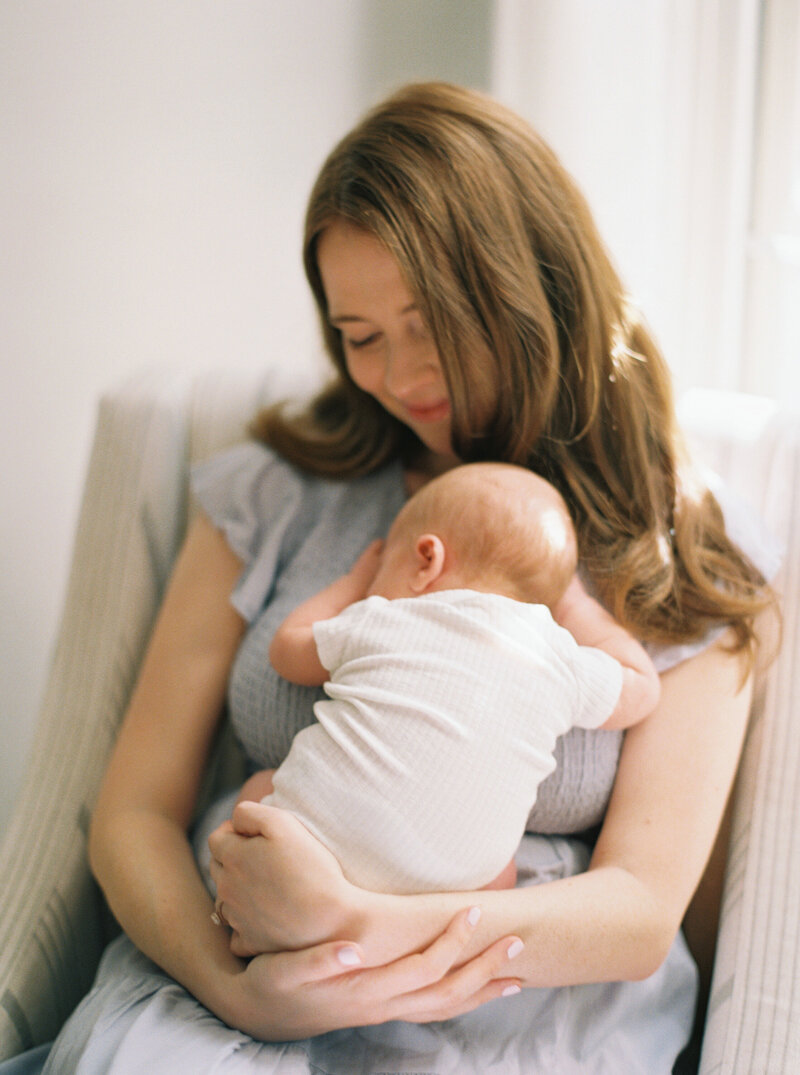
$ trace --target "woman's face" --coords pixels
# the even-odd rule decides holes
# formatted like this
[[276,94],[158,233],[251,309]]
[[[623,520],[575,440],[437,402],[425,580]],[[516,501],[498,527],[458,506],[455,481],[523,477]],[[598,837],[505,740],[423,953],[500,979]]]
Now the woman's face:
[[318,240],[317,261],[327,301],[330,323],[340,331],[348,371],[354,382],[414,432],[433,455],[436,468],[457,463],[451,444],[452,419],[450,398],[437,350],[394,258],[372,234],[341,220],[328,226]]

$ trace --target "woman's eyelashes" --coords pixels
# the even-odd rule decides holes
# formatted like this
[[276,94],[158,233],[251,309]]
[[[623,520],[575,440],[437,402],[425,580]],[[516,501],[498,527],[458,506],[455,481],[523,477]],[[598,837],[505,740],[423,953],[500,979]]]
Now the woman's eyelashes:
[[[405,337],[411,342],[426,341],[432,339],[426,324],[417,316],[409,319],[402,331]],[[348,348],[356,350],[368,347],[379,342],[384,336],[383,330],[375,330],[365,335],[353,337],[342,334],[343,343]]]
[[356,339],[345,337],[344,341],[347,347],[354,349],[364,348],[378,341],[380,334],[378,333],[371,333],[368,336]]

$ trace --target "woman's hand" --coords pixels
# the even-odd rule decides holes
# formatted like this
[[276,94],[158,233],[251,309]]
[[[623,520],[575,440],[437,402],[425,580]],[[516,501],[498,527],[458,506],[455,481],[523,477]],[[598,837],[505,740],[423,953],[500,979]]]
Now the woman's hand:
[[461,963],[480,916],[476,908],[462,911],[427,949],[378,968],[356,969],[353,963],[362,956],[357,946],[344,942],[328,943],[297,952],[262,955],[253,959],[236,981],[231,1000],[238,1009],[228,1020],[259,1040],[293,1040],[345,1027],[369,1025],[392,1020],[427,1022],[454,1018],[490,1000],[520,992],[520,979],[508,976],[509,950],[516,938],[505,937],[465,964]]
[[217,906],[233,931],[231,949],[238,956],[247,957],[262,953],[304,948],[326,941],[356,936],[352,907],[357,903],[358,890],[348,884],[336,859],[290,812],[254,802],[240,802],[235,809],[231,819],[210,835],[211,873],[217,889]]
[[347,1026],[374,1024],[392,1019],[421,1022],[451,1018],[487,1001],[520,989],[520,978],[507,976],[508,961],[521,947],[516,936],[503,937],[466,962],[480,914],[477,908],[460,910],[438,936],[421,950],[379,966],[369,966],[369,953],[354,940],[360,891],[347,882],[336,859],[290,812],[247,801],[236,807],[232,819],[214,832],[209,840],[218,906],[232,929],[231,949],[239,956],[255,956],[230,988],[228,1021],[261,1040],[291,1040]]

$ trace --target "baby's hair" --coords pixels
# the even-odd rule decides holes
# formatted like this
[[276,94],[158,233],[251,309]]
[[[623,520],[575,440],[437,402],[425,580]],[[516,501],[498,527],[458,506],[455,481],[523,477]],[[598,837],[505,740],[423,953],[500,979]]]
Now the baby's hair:
[[525,468],[503,463],[472,463],[454,468],[424,485],[405,506],[397,521],[403,532],[416,536],[428,530],[440,536],[463,584],[479,583],[521,600],[552,606],[560,599],[577,567],[577,541],[564,499],[552,485]]

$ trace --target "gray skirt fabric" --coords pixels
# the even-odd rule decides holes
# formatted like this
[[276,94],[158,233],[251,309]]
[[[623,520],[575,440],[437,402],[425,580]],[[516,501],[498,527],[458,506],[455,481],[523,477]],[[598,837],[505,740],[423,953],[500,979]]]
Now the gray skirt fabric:
[[[93,989],[74,1013],[54,1045],[44,1069],[45,1075],[172,1075],[180,1071],[198,1075],[418,1075],[552,1075],[593,1075],[668,1075],[690,1035],[696,992],[696,970],[681,936],[656,974],[643,981],[525,990],[513,997],[497,999],[458,1019],[421,1025],[398,1022],[332,1032],[299,1042],[262,1043],[226,1026],[136,949],[124,935],[108,946]],[[588,850],[579,840],[526,835],[517,855],[519,884],[530,885],[582,872],[588,864]]]

